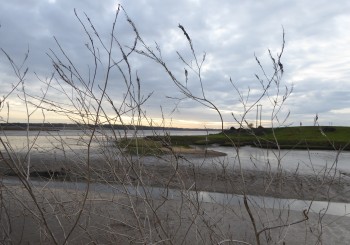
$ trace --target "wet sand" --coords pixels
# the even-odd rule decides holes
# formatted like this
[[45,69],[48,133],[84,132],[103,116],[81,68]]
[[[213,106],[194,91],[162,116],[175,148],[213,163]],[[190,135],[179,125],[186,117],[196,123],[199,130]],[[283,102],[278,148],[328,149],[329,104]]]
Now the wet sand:
[[[230,244],[229,241],[238,240],[255,244],[254,231],[251,219],[244,204],[234,205],[215,203],[207,203],[184,196],[182,200],[173,200],[167,196],[155,198],[135,197],[123,194],[100,193],[96,191],[90,191],[86,203],[82,205],[85,193],[82,189],[34,188],[30,191],[19,184],[1,186],[1,238],[3,243],[11,240],[16,244],[38,243],[53,244],[52,235],[60,244],[64,241],[63,237],[67,236],[81,209],[82,215],[69,240],[72,244],[85,244],[89,242],[113,244],[117,241],[121,244],[162,242],[166,244],[172,241],[176,244]],[[249,170],[229,169],[224,166],[203,167],[200,163],[201,155],[189,152],[159,157],[146,157],[140,158],[132,157],[116,159],[115,155],[108,156],[108,152],[92,154],[89,159],[73,154],[64,157],[45,154],[33,155],[32,160],[31,172],[60,172],[62,175],[52,176],[59,181],[89,181],[110,184],[169,187],[183,190],[206,191],[235,194],[242,194],[310,200],[320,200],[350,203],[350,177],[343,173],[329,174],[319,173],[305,175],[301,173],[269,172]],[[251,213],[255,219],[258,231],[271,227],[276,227],[261,233],[262,244],[280,243],[293,244],[315,244],[320,240],[325,244],[346,244],[350,242],[348,231],[350,227],[350,217],[327,215],[309,212],[306,219],[302,211],[293,211],[286,208],[266,208],[250,203]],[[2,160],[1,165],[2,174],[10,175],[10,169],[4,165]],[[38,175],[35,179],[47,181],[47,177]]]
[[[85,244],[89,243],[102,244],[123,244],[152,243],[168,244],[171,240],[173,244],[243,244],[229,241],[243,241],[247,244],[256,244],[253,226],[244,205],[223,205],[219,203],[211,203],[195,202],[189,199],[177,200],[151,199],[132,197],[122,194],[112,194],[90,191],[85,206],[81,206],[85,191],[79,191],[72,189],[65,190],[52,188],[40,188],[32,190],[36,197],[36,201],[43,213],[38,212],[36,205],[26,189],[20,186],[12,185],[2,188],[1,221],[2,229],[0,235],[3,243],[11,241],[15,244],[54,244],[50,232],[58,243],[62,243],[77,219],[79,211],[82,210],[82,214],[72,234],[68,240],[70,244]],[[251,205],[251,212],[254,217],[258,231],[268,228],[274,228],[260,235],[262,244],[312,244],[316,244],[321,241],[325,244],[348,244],[350,240],[349,232],[350,226],[350,218],[342,216],[326,215],[321,215],[317,213],[308,213],[306,219],[302,212],[280,209],[261,208]],[[45,217],[45,225],[42,217]]]

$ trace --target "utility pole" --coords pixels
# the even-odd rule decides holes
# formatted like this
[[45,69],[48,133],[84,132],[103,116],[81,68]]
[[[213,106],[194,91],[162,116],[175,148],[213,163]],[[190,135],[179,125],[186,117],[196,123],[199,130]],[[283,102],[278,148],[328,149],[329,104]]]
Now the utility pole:
[[[258,119],[259,121],[259,126],[261,126],[262,116],[262,106],[260,103],[258,106],[257,104],[256,119],[256,128],[258,128]],[[260,108],[260,117],[259,114],[259,106]]]
[[256,127],[255,128],[259,127],[257,126],[258,122],[258,116],[259,110],[258,109],[259,105],[255,105],[257,106],[256,117]]
[[259,107],[260,105],[260,125],[259,125],[261,128],[261,124],[262,112],[262,105],[260,103]]

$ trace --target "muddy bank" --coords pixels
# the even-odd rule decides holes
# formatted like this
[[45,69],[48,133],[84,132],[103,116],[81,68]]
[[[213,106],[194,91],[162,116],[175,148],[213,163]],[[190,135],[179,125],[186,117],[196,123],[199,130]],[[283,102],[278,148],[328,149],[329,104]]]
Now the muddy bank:
[[[245,170],[241,171],[237,168],[228,168],[224,165],[216,164],[211,167],[201,164],[201,154],[190,152],[184,152],[174,155],[164,155],[160,157],[154,157],[150,156],[142,157],[119,155],[108,155],[108,152],[100,153],[96,152],[88,158],[81,154],[62,155],[34,154],[31,157],[30,177],[45,180],[52,179],[63,181],[87,181],[116,184],[136,185],[144,185],[158,187],[166,187],[198,191],[204,191],[234,194],[243,194],[296,199],[341,202],[350,202],[350,177],[344,173],[336,172],[308,174],[283,171],[278,172],[274,171]],[[7,176],[25,175],[27,170],[25,164],[17,164],[15,168],[10,168],[1,160],[0,165],[1,174]]]

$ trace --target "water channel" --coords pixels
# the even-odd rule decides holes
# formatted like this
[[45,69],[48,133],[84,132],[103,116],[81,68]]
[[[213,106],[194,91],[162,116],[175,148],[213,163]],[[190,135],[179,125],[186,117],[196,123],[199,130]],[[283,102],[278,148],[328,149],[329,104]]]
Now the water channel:
[[[313,173],[327,169],[332,169],[342,173],[350,173],[350,152],[343,152],[339,154],[334,151],[281,150],[281,151],[263,149],[247,146],[239,149],[239,161],[236,149],[228,147],[211,146],[207,148],[225,153],[228,155],[206,159],[198,158],[193,161],[208,167],[212,167],[216,164],[220,165],[226,164],[228,168],[235,168],[239,164],[246,169],[273,170],[277,168],[278,164],[286,171],[294,172],[297,171],[304,173]],[[25,131],[13,131],[1,132],[0,136],[5,145],[17,152],[25,152],[27,149],[27,142],[34,142],[32,150],[34,151],[49,152],[58,151],[64,147],[69,146],[69,150],[85,152],[88,136],[84,132],[75,130],[66,130],[68,131],[46,132],[42,132],[30,131],[28,136]],[[266,208],[273,208],[288,209],[300,211],[311,205],[311,201],[298,200],[292,199],[283,199],[254,196],[249,196],[250,201]],[[242,196],[229,194],[206,192],[201,192],[197,193],[188,191],[187,195],[199,198],[204,202],[211,202],[236,205],[242,202]],[[347,215],[350,205],[345,203],[327,202],[313,201],[311,212],[323,212],[327,211],[327,214],[340,215]],[[66,182],[52,181],[48,182],[36,181],[32,181],[33,186],[44,186],[58,188],[67,188],[81,190],[86,189],[86,183],[78,182]],[[121,187],[95,183],[91,185],[92,191],[106,192],[111,193],[116,192],[120,192]],[[101,147],[101,143],[108,145],[108,138],[105,133],[98,133],[94,139],[93,143],[96,148]],[[157,132],[145,130],[136,132],[134,131],[127,132],[128,137],[153,135],[155,132],[164,135],[164,131]],[[208,133],[204,131],[171,131],[167,134],[174,135],[201,135]],[[147,193],[151,193],[152,197],[157,198],[164,194],[165,189],[149,187]],[[143,190],[130,186],[126,188],[130,194],[144,196]],[[168,194],[168,198],[177,199],[181,198],[181,192],[178,190],[170,190]],[[16,178],[6,178],[2,180],[3,184],[18,184]],[[126,132],[117,132],[118,135],[126,134]],[[4,150],[2,145],[0,150]]]

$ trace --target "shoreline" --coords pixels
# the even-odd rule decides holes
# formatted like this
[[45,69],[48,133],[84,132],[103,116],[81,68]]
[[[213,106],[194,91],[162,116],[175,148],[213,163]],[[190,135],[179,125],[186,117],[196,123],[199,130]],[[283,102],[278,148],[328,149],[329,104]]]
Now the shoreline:
[[[102,162],[101,156],[95,156],[90,159],[90,181],[93,183],[103,183],[141,185],[152,187],[167,187],[180,190],[190,190],[234,194],[241,194],[288,199],[326,201],[350,203],[350,176],[346,173],[339,172],[332,175],[325,175],[321,173],[316,174],[281,171],[269,171],[245,169],[241,171],[237,168],[231,169],[221,165],[210,167],[190,164],[191,159],[200,161],[200,154],[191,154],[187,152],[176,159],[173,155],[168,155],[167,158],[145,157],[140,160],[144,162],[130,166],[129,163],[114,165],[113,169],[114,173],[110,173],[109,169],[112,167],[111,162]],[[32,157],[31,174],[31,178],[35,179],[64,181],[73,182],[77,181],[86,182],[87,180],[88,172],[84,164],[78,164],[76,159],[60,159],[56,157],[55,160],[48,156],[40,155],[38,158]],[[16,174],[3,168],[0,171],[4,177],[9,176],[16,177]],[[178,162],[174,165],[170,163],[174,161]]]

